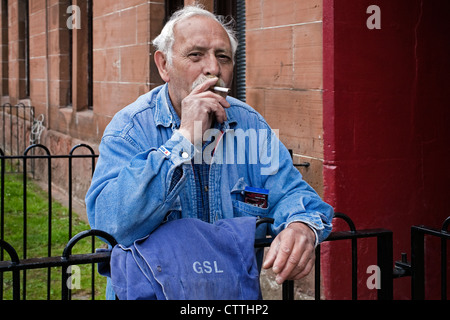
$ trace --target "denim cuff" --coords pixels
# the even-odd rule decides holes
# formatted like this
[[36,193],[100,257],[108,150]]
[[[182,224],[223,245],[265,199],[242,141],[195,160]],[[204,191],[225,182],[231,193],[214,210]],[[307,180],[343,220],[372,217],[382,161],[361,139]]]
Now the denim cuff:
[[158,150],[163,153],[166,158],[170,159],[171,162],[176,166],[187,163],[190,163],[198,151],[192,143],[182,135],[179,131],[175,130],[171,138],[162,146]]

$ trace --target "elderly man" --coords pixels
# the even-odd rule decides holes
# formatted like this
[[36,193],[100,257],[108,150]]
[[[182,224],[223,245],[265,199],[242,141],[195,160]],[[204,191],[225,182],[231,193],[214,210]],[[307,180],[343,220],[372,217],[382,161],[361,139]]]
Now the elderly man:
[[[91,186],[86,197],[88,216],[92,228],[104,230],[114,236],[122,245],[128,245],[150,233],[166,221],[183,218],[196,218],[212,223],[220,219],[244,216],[270,217],[274,219],[273,226],[259,226],[256,237],[265,237],[267,232],[276,236],[261,267],[274,269],[278,284],[287,279],[299,279],[309,273],[314,265],[314,247],[326,238],[331,230],[333,211],[302,178],[299,172],[294,168],[289,154],[262,117],[248,105],[231,97],[227,97],[224,89],[232,84],[234,58],[237,42],[231,29],[213,14],[196,6],[189,6],[175,13],[153,42],[157,50],[153,58],[165,84],[138,98],[135,102],[118,112],[106,129],[100,145],[100,155]],[[253,191],[260,199],[248,199]]]

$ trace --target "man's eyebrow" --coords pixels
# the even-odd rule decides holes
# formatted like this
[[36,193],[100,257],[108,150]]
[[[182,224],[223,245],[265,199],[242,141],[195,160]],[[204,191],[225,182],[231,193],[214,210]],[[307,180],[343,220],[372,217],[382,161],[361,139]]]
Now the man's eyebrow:
[[190,51],[201,51],[203,52],[208,50],[208,48],[196,45],[191,47],[187,50]]
[[[204,52],[209,50],[209,48],[201,46],[195,45],[188,49],[187,51],[197,51]],[[224,53],[231,54],[231,50],[230,50],[223,48],[219,48],[215,50],[215,53]]]
[[220,49],[215,50],[215,53],[222,53],[231,54],[231,50],[227,49],[220,48]]

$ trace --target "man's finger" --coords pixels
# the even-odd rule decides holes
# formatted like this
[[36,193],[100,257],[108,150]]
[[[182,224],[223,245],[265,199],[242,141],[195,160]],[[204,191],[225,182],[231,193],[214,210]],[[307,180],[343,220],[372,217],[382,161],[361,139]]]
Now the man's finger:
[[293,273],[297,273],[295,269],[300,267],[299,266],[300,260],[302,257],[302,252],[298,251],[298,247],[294,246],[292,251],[288,257],[287,258],[283,265],[280,265],[280,270],[279,274],[281,282],[282,282],[286,279]]
[[284,237],[280,238],[280,242],[278,250],[276,254],[276,258],[273,264],[273,271],[278,274],[279,273],[284,269],[287,262],[293,250],[295,241],[295,238],[289,234],[283,233]]
[[277,270],[277,276],[275,280],[279,284],[283,283],[286,279],[290,279],[294,275],[299,273],[305,268],[301,263],[301,259],[303,259],[304,252],[303,247],[294,242],[291,251],[284,256],[280,255],[277,258],[274,264],[274,269]]
[[222,123],[227,120],[227,115],[224,108],[223,107],[218,101],[216,101],[210,105],[210,109],[213,114],[214,112],[214,115],[216,119],[217,122]]
[[225,108],[229,108],[230,106],[229,102],[223,97],[211,91],[207,91],[199,94],[199,97],[206,98],[211,98],[218,102],[221,106]]
[[192,90],[191,94],[196,94],[204,92],[208,90],[209,88],[217,83],[218,78],[217,77],[215,78],[208,79],[202,83],[198,85]]
[[280,242],[280,241],[277,237],[272,243],[267,253],[264,261],[263,266],[264,269],[268,269],[271,268],[276,258],[276,254],[278,250]]
[[299,265],[299,268],[293,270],[297,272],[295,272],[290,275],[287,279],[294,280],[298,280],[308,275],[311,271],[314,266],[315,260],[315,255],[311,256],[305,265]]

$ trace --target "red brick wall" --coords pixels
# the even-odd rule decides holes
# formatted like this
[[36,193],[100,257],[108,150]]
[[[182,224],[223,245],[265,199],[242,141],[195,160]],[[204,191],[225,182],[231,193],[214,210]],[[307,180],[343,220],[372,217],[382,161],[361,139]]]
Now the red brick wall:
[[30,94],[32,98],[32,104],[36,109],[36,114],[46,114],[47,76],[46,78],[47,73],[46,54],[47,54],[46,47],[47,36],[46,31],[46,18],[45,1],[41,0],[42,1],[31,1],[29,9],[30,31]]
[[[246,60],[247,102],[261,113],[266,119],[271,127],[279,130],[281,141],[294,152],[294,163],[309,162],[312,166],[300,169],[305,180],[313,186],[319,194],[323,194],[323,146],[322,53],[322,0],[308,0],[304,1],[284,0],[273,1],[269,0],[259,1],[247,0],[246,5],[246,43],[247,55]],[[312,274],[296,283],[296,299],[308,298],[314,295],[314,280]],[[263,271],[262,284],[264,298],[280,298],[273,276],[270,272]]]
[[[115,113],[152,88],[162,83],[153,62],[151,41],[161,30],[165,13],[164,0],[149,1],[141,0],[122,0],[118,1],[102,0],[93,0],[93,106],[89,109],[84,101],[70,105],[70,49],[73,54],[73,67],[72,85],[73,101],[81,95],[86,95],[87,79],[79,81],[77,68],[82,68],[86,49],[76,41],[70,47],[70,31],[66,24],[72,13],[67,11],[70,4],[70,0],[29,0],[30,97],[25,96],[25,75],[23,50],[24,36],[23,23],[19,23],[19,15],[25,15],[24,11],[19,10],[19,0],[9,0],[8,17],[3,9],[0,22],[6,27],[1,34],[1,43],[4,54],[1,58],[2,71],[0,78],[7,78],[2,80],[1,93],[3,102],[8,101],[15,104],[20,101],[35,106],[36,116],[43,114],[45,129],[39,142],[49,147],[51,154],[67,154],[74,145],[83,142],[90,144],[97,150],[103,131]],[[66,164],[57,161],[53,164],[55,188],[67,189],[66,172]],[[83,200],[90,178],[90,169],[78,174],[79,182],[75,183],[76,195]],[[86,16],[82,14],[82,29],[73,31],[84,37],[87,30]],[[45,179],[45,169],[39,172]],[[79,0],[72,0],[74,5]]]
[[[82,37],[72,41],[73,64],[72,90],[74,105],[69,105],[70,75],[69,53],[71,49],[69,39],[70,32],[66,24],[71,14],[66,12],[70,1],[47,0],[48,8],[45,0],[29,0],[30,38],[30,103],[36,107],[36,115],[44,114],[46,128],[40,142],[49,147],[52,154],[66,154],[75,143],[88,142],[96,149],[105,128],[115,113],[146,92],[162,83],[153,61],[151,41],[162,29],[165,12],[165,1],[125,0],[93,0],[93,105],[90,110],[85,104],[86,87],[82,80],[77,79],[77,68],[83,68],[83,40],[85,21],[81,21],[82,30],[74,30],[74,37]],[[301,171],[305,178],[321,195],[323,191],[322,173],[323,151],[322,101],[322,0],[289,0],[277,1],[267,0],[255,1],[246,1],[247,35],[247,102],[265,116],[272,128],[279,130],[281,139],[289,149],[293,149],[296,163],[308,161],[312,166]],[[15,16],[10,16],[9,37],[9,97],[13,103],[24,97],[18,93],[20,78],[15,48],[19,39]],[[65,164],[55,161],[54,165],[55,175],[61,178],[54,183],[62,189],[67,185]],[[77,195],[82,199],[88,186],[81,181],[89,181],[89,170],[83,166],[86,176],[81,175],[77,187]],[[10,15],[17,13],[14,9],[18,0],[10,0]],[[213,0],[202,0],[203,4],[209,9],[213,8]],[[312,284],[302,284],[307,292]],[[80,0],[73,0],[74,5]]]
[[[36,107],[36,113],[46,115],[46,129],[54,130],[72,137],[97,144],[105,127],[115,113],[144,93],[162,83],[150,53],[153,49],[150,42],[161,30],[164,17],[164,1],[125,0],[117,1],[93,0],[93,110],[70,108],[69,101],[70,66],[69,61],[69,32],[66,23],[70,15],[66,12],[70,1],[48,1],[48,9],[45,0],[29,0],[30,24],[30,103]],[[247,1],[247,101],[265,116],[274,129],[280,129],[282,141],[296,153],[296,162],[302,161],[301,155],[314,165],[308,171],[320,174],[323,155],[322,112],[322,5],[320,0],[297,1],[287,0],[283,1]],[[16,1],[10,1],[9,52],[9,97],[13,102],[25,97],[20,94],[19,79],[23,78],[16,54],[18,44],[17,5]],[[320,188],[320,176],[314,183]],[[212,1],[204,1],[207,6],[211,6]],[[76,46],[71,50],[76,54]]]
[[24,33],[24,25],[23,21],[24,13],[18,0],[8,1],[8,13],[9,17],[8,22],[8,42],[9,52],[8,59],[9,61],[8,65],[9,69],[8,71],[9,77],[9,92],[12,103],[17,103],[18,99],[25,98],[26,93],[25,90],[25,76]]
[[[30,102],[36,109],[36,115],[43,114],[45,117],[45,124],[46,128],[64,133],[67,133],[67,124],[62,121],[64,117],[62,110],[68,107],[70,102],[69,98],[70,84],[70,65],[69,56],[70,44],[69,31],[66,26],[67,15],[66,11],[70,1],[48,1],[48,8],[45,7],[47,1],[41,0],[33,0],[29,2],[30,44]],[[11,99],[14,94],[10,94]]]
[[104,0],[106,1],[94,1],[94,93],[94,113],[108,117],[112,117],[115,113],[144,93],[161,83],[156,68],[153,63],[153,59],[150,53],[152,49],[150,42],[161,31],[164,14],[164,0],[157,3],[140,0],[114,1]]
[[311,163],[311,167],[301,171],[307,181],[322,195],[322,178],[323,147],[322,104],[322,0],[293,1],[291,0],[265,1],[246,1],[247,22],[246,26],[247,48],[247,102],[259,111],[268,121],[272,128],[280,130],[280,137],[282,141],[288,148],[293,149],[295,164],[306,161]]
[[[4,96],[8,95],[8,35],[8,19],[6,19],[6,13],[8,9],[7,6],[9,4],[2,2],[0,9],[0,42],[1,51],[0,60],[0,79],[1,83],[0,88],[0,96]],[[5,16],[5,18],[2,17]]]
[[[161,83],[151,54],[152,48],[150,42],[161,31],[164,15],[164,1],[125,0],[117,1],[93,0],[93,106],[89,111],[85,102],[72,107],[69,100],[70,80],[70,63],[69,59],[70,41],[67,21],[72,14],[67,12],[70,1],[47,1],[49,8],[45,8],[46,0],[29,0],[30,42],[30,103],[35,106],[37,115],[41,114],[45,116],[46,135],[54,131],[67,135],[67,139],[78,139],[94,144],[99,144],[104,129],[116,112],[135,100],[139,96]],[[21,42],[17,20],[17,0],[9,2],[9,62],[4,61],[9,67],[9,98],[13,104],[26,97],[23,93],[23,59],[17,55],[17,48]],[[77,85],[77,55],[84,54],[81,60],[85,59],[85,48],[80,48],[74,40],[72,48],[73,56],[72,100],[75,101],[79,94],[86,95],[85,81]],[[85,32],[86,17],[82,16],[82,29],[73,32]]]

